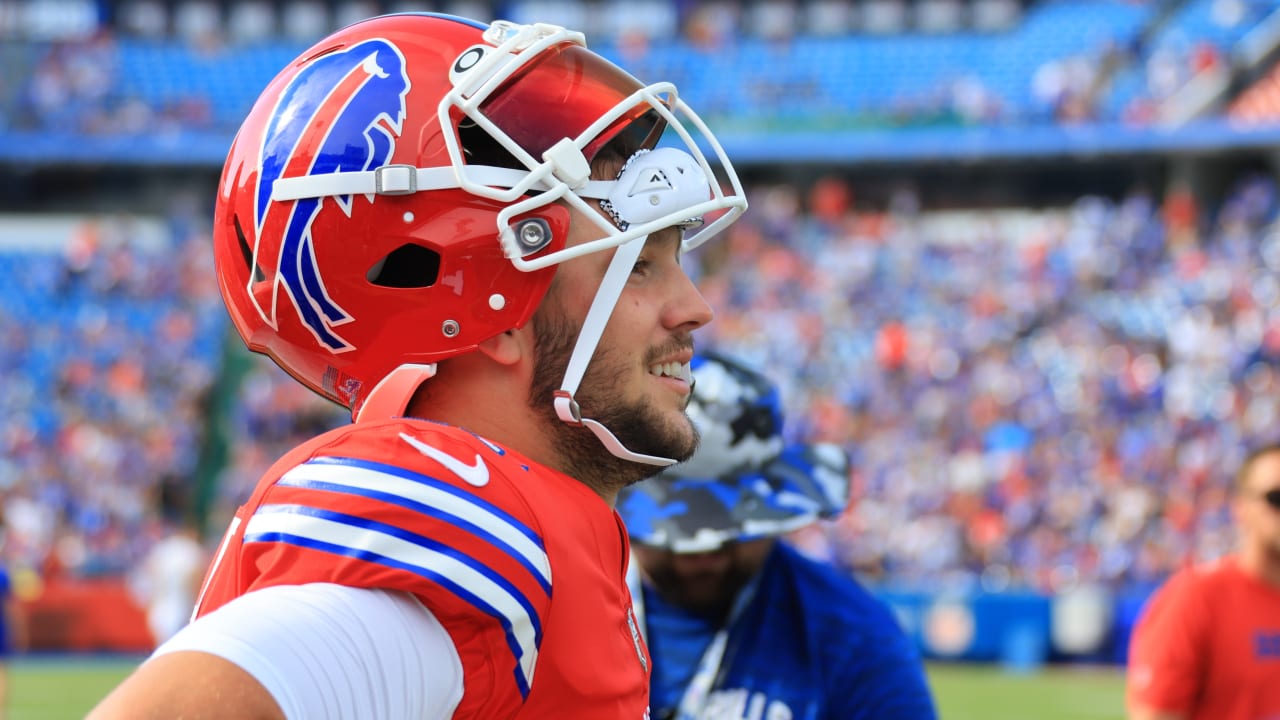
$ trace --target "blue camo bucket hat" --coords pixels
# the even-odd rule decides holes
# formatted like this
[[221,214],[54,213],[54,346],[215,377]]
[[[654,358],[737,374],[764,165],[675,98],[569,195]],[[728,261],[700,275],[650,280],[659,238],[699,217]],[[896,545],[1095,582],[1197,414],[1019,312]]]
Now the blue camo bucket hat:
[[691,364],[695,383],[688,414],[701,433],[702,440],[695,456],[621,492],[616,505],[634,542],[684,553],[708,552],[730,542],[780,535],[841,512],[849,500],[849,457],[838,445],[827,443],[786,443],[782,436],[783,416],[778,388],[763,375],[724,355],[708,352],[695,356]]

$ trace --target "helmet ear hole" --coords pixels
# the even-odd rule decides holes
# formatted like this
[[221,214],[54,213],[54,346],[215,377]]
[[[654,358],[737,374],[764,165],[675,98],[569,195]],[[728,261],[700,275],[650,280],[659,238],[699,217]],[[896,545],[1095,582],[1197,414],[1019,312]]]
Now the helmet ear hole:
[[253,254],[242,228],[238,215],[233,216],[233,223],[240,252],[245,265],[252,272],[252,280],[256,283],[265,280],[265,274],[260,267],[253,262]]
[[366,277],[370,283],[377,286],[393,288],[425,288],[434,285],[438,279],[440,267],[440,255],[435,251],[416,244],[405,244],[394,250],[376,263],[367,271]]

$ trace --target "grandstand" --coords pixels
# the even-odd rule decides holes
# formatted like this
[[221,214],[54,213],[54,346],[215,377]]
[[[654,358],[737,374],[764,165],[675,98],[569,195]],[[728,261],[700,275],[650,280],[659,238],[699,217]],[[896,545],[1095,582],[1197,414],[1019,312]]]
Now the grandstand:
[[[701,339],[782,377],[791,432],[843,443],[856,458],[855,503],[841,519],[797,541],[879,586],[933,658],[1121,661],[1129,622],[1148,592],[1180,564],[1228,549],[1227,475],[1247,445],[1273,439],[1280,413],[1280,244],[1275,148],[1280,145],[1280,2],[1270,0],[873,0],[801,3],[778,0],[612,3],[585,0],[407,3],[235,0],[26,0],[0,7],[0,312],[0,498],[8,526],[3,559],[39,574],[46,589],[124,577],[163,529],[157,509],[194,516],[214,538],[248,488],[285,446],[343,419],[343,412],[310,396],[263,359],[246,355],[229,329],[213,280],[207,230],[218,170],[239,120],[276,70],[328,30],[363,15],[405,8],[569,22],[643,78],[671,78],[720,135],[750,186],[751,213],[693,260],[718,317]],[[146,643],[45,630],[42,646],[82,649]],[[940,629],[938,607],[972,612],[979,628],[966,644]],[[1095,634],[1063,630],[1053,619],[1065,608],[1084,607]]]

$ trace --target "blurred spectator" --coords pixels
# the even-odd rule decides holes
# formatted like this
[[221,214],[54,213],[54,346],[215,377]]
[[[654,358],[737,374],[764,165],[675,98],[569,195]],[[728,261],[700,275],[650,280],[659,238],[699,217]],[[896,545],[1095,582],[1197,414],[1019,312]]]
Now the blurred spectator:
[[818,443],[786,444],[782,437],[778,391],[771,379],[731,358],[704,351],[690,362],[695,381],[688,410],[703,439],[692,458],[620,493],[616,507],[631,537],[633,559],[627,574],[637,622],[653,657],[650,701],[655,718],[740,717],[744,697],[768,698],[768,717],[820,720],[934,720],[936,713],[917,652],[889,608],[856,581],[806,557],[779,536],[840,512],[848,502],[849,459],[837,446]]
[[135,597],[146,607],[147,623],[157,646],[163,643],[189,622],[209,558],[194,526],[184,523],[166,523],[160,538],[153,544],[139,567],[134,569],[131,584]]
[[1251,452],[1242,463],[1232,490],[1232,514],[1241,534],[1237,551],[1216,561],[1182,569],[1155,593],[1143,611],[1134,631],[1128,671],[1128,707],[1130,720],[1250,720],[1280,715],[1280,632],[1276,623],[1280,613],[1280,445],[1270,444]]

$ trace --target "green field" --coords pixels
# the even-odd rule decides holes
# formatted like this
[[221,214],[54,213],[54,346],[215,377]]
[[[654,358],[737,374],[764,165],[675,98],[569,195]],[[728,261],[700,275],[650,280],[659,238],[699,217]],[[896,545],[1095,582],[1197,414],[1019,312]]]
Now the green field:
[[[1059,669],[1033,674],[1007,674],[991,666],[930,665],[929,676],[943,720],[1123,720],[1123,676],[1118,669]],[[8,720],[71,720],[80,718],[132,668],[136,660],[104,659],[41,659],[19,659],[10,666],[12,689]]]
[[101,659],[20,658],[9,665],[10,694],[7,720],[69,720],[81,718],[135,666],[137,660]]
[[1124,677],[1122,668],[1059,668],[1032,674],[1008,674],[993,666],[959,665],[935,665],[929,665],[929,677],[939,709],[941,720],[1124,720]]

